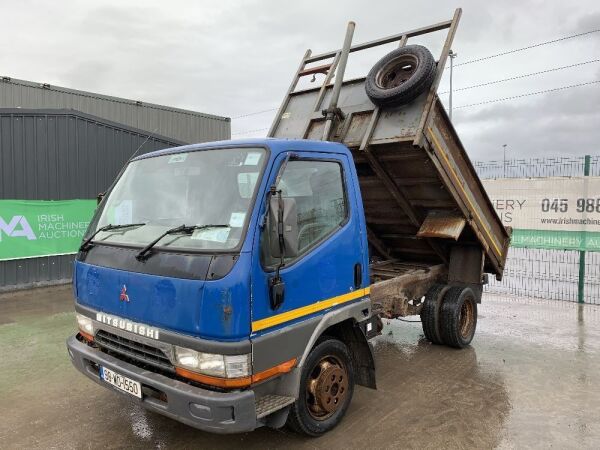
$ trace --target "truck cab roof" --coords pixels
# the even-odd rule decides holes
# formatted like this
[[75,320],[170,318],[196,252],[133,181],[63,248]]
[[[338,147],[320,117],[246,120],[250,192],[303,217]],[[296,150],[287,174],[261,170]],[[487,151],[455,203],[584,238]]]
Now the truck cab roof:
[[345,145],[339,143],[315,140],[272,138],[254,138],[248,139],[226,140],[187,145],[159,150],[141,155],[133,159],[133,161],[164,155],[182,153],[206,149],[212,149],[236,147],[261,146],[265,146],[269,148],[274,156],[285,151],[314,151],[318,152],[344,154],[351,157],[351,153]]

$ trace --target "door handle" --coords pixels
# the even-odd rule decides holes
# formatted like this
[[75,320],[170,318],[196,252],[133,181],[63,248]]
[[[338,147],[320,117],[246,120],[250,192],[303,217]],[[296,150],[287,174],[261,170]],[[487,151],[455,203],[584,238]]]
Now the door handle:
[[362,266],[359,262],[354,265],[354,285],[355,289],[359,289],[362,285]]

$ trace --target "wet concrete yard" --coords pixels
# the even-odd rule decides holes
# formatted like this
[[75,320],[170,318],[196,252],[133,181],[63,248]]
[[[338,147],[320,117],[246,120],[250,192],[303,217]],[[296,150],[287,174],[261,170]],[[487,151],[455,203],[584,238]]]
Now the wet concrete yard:
[[318,439],[309,439],[286,430],[261,429],[249,434],[221,436],[201,432],[140,408],[133,402],[97,385],[80,374],[71,365],[64,344],[66,337],[75,331],[70,287],[57,287],[0,295],[0,448],[308,448],[600,448],[600,307],[562,302],[504,298],[487,295],[480,306],[478,330],[471,348],[462,351],[430,345],[424,341],[419,323],[389,322],[375,344],[378,369],[378,392],[358,387],[346,418],[336,430]]

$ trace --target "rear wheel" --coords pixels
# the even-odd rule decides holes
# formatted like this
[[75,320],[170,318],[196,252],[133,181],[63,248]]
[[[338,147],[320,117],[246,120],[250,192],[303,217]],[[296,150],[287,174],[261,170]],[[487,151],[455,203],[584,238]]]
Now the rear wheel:
[[312,436],[318,436],[334,428],[342,419],[351,401],[354,388],[354,375],[349,352],[345,344],[335,339],[326,339],[315,346],[309,355],[302,370],[298,400],[293,404],[288,417],[288,423],[295,431]]
[[441,284],[436,284],[430,288],[425,297],[424,303],[420,315],[425,338],[434,344],[440,345],[444,343],[440,331],[440,313],[444,295],[450,288],[449,286]]
[[450,288],[445,294],[440,314],[441,323],[440,330],[443,341],[446,345],[457,348],[464,348],[470,344],[474,336],[477,323],[477,303],[476,296],[471,288],[458,286]]

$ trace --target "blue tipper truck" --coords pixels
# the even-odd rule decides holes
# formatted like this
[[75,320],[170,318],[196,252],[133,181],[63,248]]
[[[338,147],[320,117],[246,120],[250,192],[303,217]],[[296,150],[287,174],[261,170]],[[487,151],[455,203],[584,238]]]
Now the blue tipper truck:
[[[314,56],[306,51],[266,139],[215,142],[167,149],[132,158],[101,200],[76,258],[73,279],[78,333],[66,341],[73,365],[95,382],[141,403],[144,407],[203,430],[222,433],[247,432],[263,425],[277,428],[287,424],[299,432],[316,437],[338,425],[349,406],[356,385],[376,388],[375,363],[369,340],[381,333],[382,320],[420,314],[426,340],[459,348],[469,345],[476,329],[477,307],[488,272],[501,279],[510,237],[498,218],[435,92],[461,15],[458,9],[451,20],[362,44],[351,45],[354,23],[349,24],[342,49]],[[346,62],[350,53],[393,42],[399,46],[375,64],[366,77],[343,81]],[[408,39],[439,30],[448,30],[439,61],[423,46],[406,44]],[[300,90],[297,81],[319,75],[322,85]]]

